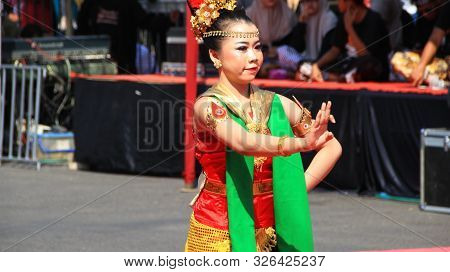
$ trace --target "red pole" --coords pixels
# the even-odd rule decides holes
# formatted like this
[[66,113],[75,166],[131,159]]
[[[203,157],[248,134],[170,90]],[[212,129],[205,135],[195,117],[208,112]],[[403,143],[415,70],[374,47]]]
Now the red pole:
[[185,52],[186,62],[186,74],[185,97],[185,137],[184,144],[185,142],[184,165],[184,182],[185,188],[194,188],[195,184],[194,183],[196,177],[195,172],[195,164],[194,141],[192,132],[193,126],[193,107],[197,93],[197,73],[198,49],[198,45],[191,28],[190,18],[191,14],[190,9],[186,3],[186,48]]

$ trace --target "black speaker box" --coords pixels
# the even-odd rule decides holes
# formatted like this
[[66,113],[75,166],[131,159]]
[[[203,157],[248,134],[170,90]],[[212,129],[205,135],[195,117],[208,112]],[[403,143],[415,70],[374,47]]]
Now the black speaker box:
[[423,210],[439,212],[450,213],[450,130],[440,129],[423,129],[421,132],[420,168],[420,206]]

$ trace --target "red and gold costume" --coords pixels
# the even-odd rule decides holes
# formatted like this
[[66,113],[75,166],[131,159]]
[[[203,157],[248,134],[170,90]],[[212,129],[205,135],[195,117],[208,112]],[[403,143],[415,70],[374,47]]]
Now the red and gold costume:
[[[202,167],[205,181],[200,193],[193,206],[194,211],[191,220],[191,228],[189,232],[185,250],[190,251],[230,251],[230,240],[228,230],[228,218],[226,188],[226,146],[221,142],[209,131],[200,129],[194,123],[195,155]],[[276,244],[275,232],[273,228],[274,224],[272,178],[272,158],[260,157],[255,157],[255,162],[253,188],[253,200],[257,247],[258,251],[270,251]],[[211,100],[210,112],[208,113],[209,125],[214,126],[216,122],[224,118],[226,113],[225,108],[217,104],[217,100]],[[270,134],[269,129],[265,126],[253,124],[252,129],[265,134]],[[253,111],[261,117],[268,115],[267,111],[262,113],[260,111],[267,107],[253,108]],[[248,119],[255,119],[253,112],[249,112]],[[272,93],[267,92],[267,96],[272,96]]]
[[[211,131],[215,130],[216,123],[226,119],[226,108],[220,105],[217,99],[211,99],[206,125],[209,129],[202,128],[194,122],[195,155],[202,167],[205,180],[198,197],[192,204],[193,212],[191,219],[189,232],[185,248],[186,251],[230,251],[230,238],[228,230],[228,211],[226,191],[226,145],[219,141]],[[253,206],[255,229],[255,235],[258,251],[271,251],[276,245],[276,235],[275,230],[272,174],[272,157],[254,157],[253,193]],[[266,124],[270,114],[270,106],[274,93],[260,90],[256,88],[256,92],[251,92],[252,111],[245,115],[241,110],[241,115],[246,116],[248,131],[269,135],[271,134]],[[303,135],[309,128],[311,120],[309,111],[302,108],[304,113],[300,123],[293,126],[297,135]],[[227,106],[238,110],[243,108],[227,96],[221,95],[222,100],[228,101]],[[214,90],[210,90],[208,95],[214,94]]]
[[[230,118],[249,132],[275,136],[281,138],[278,148],[286,137],[302,136],[309,130],[311,118],[307,110],[302,108],[301,121],[291,128],[279,97],[273,93],[249,86],[251,111],[247,112],[229,89],[218,83],[201,96],[209,99],[205,124],[200,124],[194,121],[195,154],[203,169],[204,183],[198,196],[192,204],[193,210],[185,250],[205,252],[242,251],[271,251],[276,248],[282,251],[313,251],[312,232],[303,169],[300,154],[292,154],[283,159],[279,157],[246,156],[235,152],[218,140],[215,134],[216,125]],[[207,31],[213,22],[219,17],[221,9],[232,10],[236,7],[236,0],[190,0],[189,5],[196,10],[191,22],[194,33],[198,39],[213,37],[230,37],[245,38],[258,37],[260,32]],[[280,238],[277,245],[275,227]],[[299,168],[293,170],[290,164]],[[285,156],[281,151],[279,156]]]
[[[230,241],[228,231],[228,219],[227,204],[225,190],[225,173],[226,169],[225,158],[225,145],[217,140],[211,133],[206,131],[198,132],[194,132],[196,143],[196,158],[202,166],[205,177],[205,184],[198,198],[193,206],[194,211],[191,220],[191,225],[196,226],[195,228],[191,228],[186,246],[186,251],[230,251]],[[256,236],[259,251],[269,251],[275,244],[275,234],[272,226],[274,225],[273,206],[272,177],[272,159],[268,158],[263,163],[261,168],[255,168],[254,175],[254,196],[253,201],[255,218]],[[199,233],[192,232],[202,232],[204,239],[199,239]]]

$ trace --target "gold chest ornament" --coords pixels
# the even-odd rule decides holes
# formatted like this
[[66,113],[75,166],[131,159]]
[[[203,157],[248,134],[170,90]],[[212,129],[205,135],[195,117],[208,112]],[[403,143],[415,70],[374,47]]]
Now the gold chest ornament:
[[[270,131],[268,127],[264,124],[260,123],[250,123],[246,125],[248,129],[249,132],[258,133],[268,135],[270,135]],[[267,159],[267,157],[256,157],[255,155],[254,160],[254,166],[258,171],[262,171],[262,167],[264,163]]]

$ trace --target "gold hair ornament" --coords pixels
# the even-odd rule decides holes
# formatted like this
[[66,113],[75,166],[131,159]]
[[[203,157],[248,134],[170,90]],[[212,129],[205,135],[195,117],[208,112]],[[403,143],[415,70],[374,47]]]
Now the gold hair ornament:
[[259,31],[253,32],[240,32],[220,31],[208,31],[210,32],[206,32],[203,34],[203,38],[210,37],[222,37],[241,38],[250,38],[259,37]]
[[210,27],[216,20],[220,16],[219,10],[224,9],[232,11],[236,8],[236,0],[205,0],[199,7],[195,12],[195,15],[191,16],[190,20],[193,30],[194,34],[198,40],[201,40],[203,35],[206,31],[206,29]]

